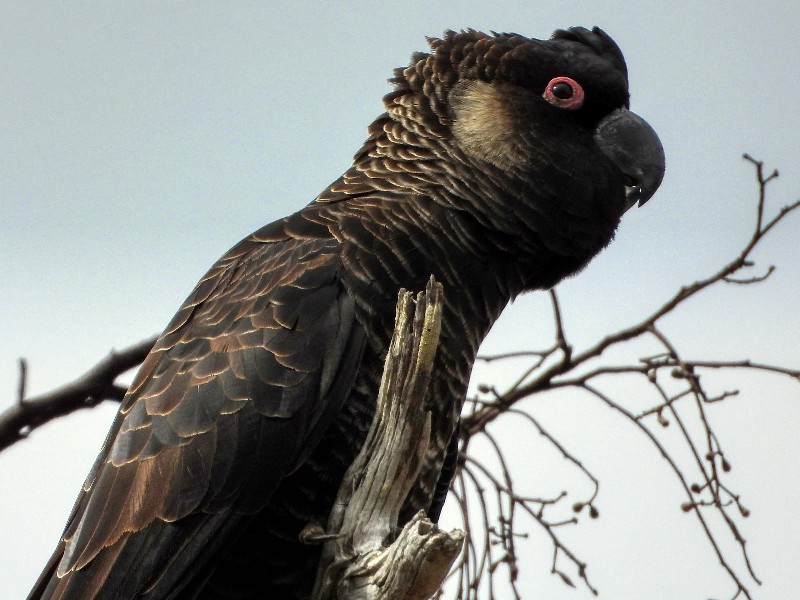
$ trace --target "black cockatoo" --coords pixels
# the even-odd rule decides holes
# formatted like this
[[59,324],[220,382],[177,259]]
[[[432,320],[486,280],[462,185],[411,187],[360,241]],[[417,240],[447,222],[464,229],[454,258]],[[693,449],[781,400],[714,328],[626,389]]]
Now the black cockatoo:
[[440,342],[429,393],[434,433],[420,477],[406,502],[406,518],[423,508],[436,519],[453,472],[447,464],[477,347],[508,302],[522,292],[549,288],[580,269],[610,242],[625,210],[650,198],[662,180],[665,162],[660,142],[648,124],[630,111],[626,63],[617,45],[602,29],[562,29],[545,41],[509,34],[449,31],[395,72],[383,113],[369,126],[367,139],[349,169],[306,207],[253,233],[226,253],[199,282],[144,362],[120,408],[101,453],[80,494],[57,549],[29,598],[38,599],[304,598],[310,593],[320,549],[298,541],[298,532],[311,520],[325,520],[346,467],[352,462],[370,425],[399,289],[422,290],[431,274],[443,284],[445,301]]

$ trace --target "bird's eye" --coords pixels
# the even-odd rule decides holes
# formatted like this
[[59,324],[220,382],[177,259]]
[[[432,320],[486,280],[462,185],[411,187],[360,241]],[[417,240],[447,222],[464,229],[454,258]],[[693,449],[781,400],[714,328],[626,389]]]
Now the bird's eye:
[[584,92],[582,87],[574,80],[565,76],[561,76],[552,79],[547,85],[543,94],[543,98],[549,103],[556,107],[568,110],[575,110],[582,106],[584,99]]
[[550,90],[555,97],[559,99],[564,100],[571,98],[573,95],[573,90],[571,86],[565,82],[561,81],[551,86]]

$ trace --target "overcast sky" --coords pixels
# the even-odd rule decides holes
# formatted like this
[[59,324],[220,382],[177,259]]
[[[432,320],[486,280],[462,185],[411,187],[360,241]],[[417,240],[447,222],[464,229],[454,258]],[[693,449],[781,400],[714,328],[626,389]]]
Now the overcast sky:
[[[114,347],[122,347],[162,329],[197,280],[222,252],[253,230],[306,204],[347,167],[371,120],[379,114],[392,70],[448,27],[515,32],[547,38],[555,28],[600,25],[617,40],[628,60],[633,108],[660,132],[669,165],[663,187],[649,204],[626,215],[616,240],[586,271],[561,286],[568,332],[577,348],[644,316],[681,285],[706,275],[733,256],[752,230],[755,189],[751,168],[740,158],[745,151],[782,170],[769,199],[774,209],[800,196],[799,8],[783,1],[736,3],[683,1],[652,4],[542,0],[538,2],[451,2],[251,3],[59,3],[57,7],[32,1],[0,3],[0,307],[0,410],[16,398],[18,356],[29,359],[29,394],[47,391],[83,372]],[[694,519],[680,512],[681,492],[668,467],[637,433],[595,402],[576,396],[525,405],[601,478],[600,518],[565,532],[573,550],[588,562],[591,579],[605,598],[698,599],[731,597],[733,589]],[[742,394],[711,412],[734,469],[729,480],[753,514],[741,526],[763,587],[752,586],[755,598],[796,598],[800,527],[795,514],[800,482],[796,462],[800,385],[779,379],[736,376],[720,386],[741,388]],[[24,598],[54,547],[79,488],[101,444],[115,409],[110,405],[48,425],[0,456],[0,597]],[[779,268],[769,281],[753,289],[733,286],[707,293],[664,324],[690,358],[751,358],[796,368],[800,364],[798,302],[800,294],[799,217],[785,224],[755,256],[762,268],[774,263]],[[544,294],[522,297],[504,315],[485,344],[486,351],[543,348],[551,342]],[[584,486],[541,441],[512,437],[531,496]],[[570,590],[549,573],[551,549],[533,524],[521,584],[527,598],[591,598],[586,589]],[[512,370],[479,368],[475,378],[502,384]]]

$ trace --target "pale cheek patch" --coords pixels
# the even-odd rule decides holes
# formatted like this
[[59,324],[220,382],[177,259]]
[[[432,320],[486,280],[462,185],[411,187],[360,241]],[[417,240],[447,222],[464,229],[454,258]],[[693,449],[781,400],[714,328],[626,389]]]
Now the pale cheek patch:
[[508,99],[494,85],[481,81],[466,81],[451,91],[451,100],[455,115],[452,130],[454,137],[464,152],[476,158],[489,162],[502,169],[508,169],[520,165],[525,159],[524,153],[520,152],[517,126],[508,106]]

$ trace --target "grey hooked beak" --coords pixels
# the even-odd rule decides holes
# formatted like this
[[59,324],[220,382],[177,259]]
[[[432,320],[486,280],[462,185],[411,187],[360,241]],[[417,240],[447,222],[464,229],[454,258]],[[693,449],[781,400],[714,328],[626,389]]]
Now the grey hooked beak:
[[594,138],[602,152],[608,156],[622,172],[626,181],[626,210],[637,203],[641,206],[652,197],[662,182],[665,170],[665,158],[663,148],[657,134],[645,120],[629,110],[620,108],[601,120],[595,132]]

